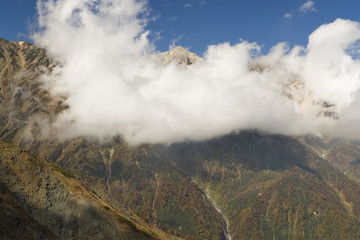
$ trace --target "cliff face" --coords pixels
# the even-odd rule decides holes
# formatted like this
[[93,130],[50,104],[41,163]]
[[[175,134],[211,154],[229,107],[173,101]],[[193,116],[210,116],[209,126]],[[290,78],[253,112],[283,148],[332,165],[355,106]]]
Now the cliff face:
[[[130,146],[118,136],[107,143],[85,137],[60,141],[43,138],[44,127],[56,118],[57,114],[67,108],[63,103],[65,96],[56,98],[44,89],[38,78],[40,74],[51,70],[55,63],[46,57],[46,52],[27,43],[17,43],[0,40],[0,82],[1,86],[0,119],[0,138],[7,143],[0,142],[0,184],[1,210],[5,213],[0,220],[9,227],[18,222],[23,231],[50,238],[71,239],[93,238],[100,239],[144,239],[148,238],[169,239],[311,239],[356,239],[360,234],[360,186],[328,163],[346,161],[341,157],[351,153],[355,148],[342,148],[343,155],[333,149],[335,158],[328,158],[320,152],[326,147],[317,140],[265,134],[254,131],[243,131],[208,141],[179,143],[168,146],[144,144],[139,146]],[[180,64],[184,67],[202,60],[182,48],[176,48],[161,55],[166,63]],[[25,226],[30,220],[34,224]]]

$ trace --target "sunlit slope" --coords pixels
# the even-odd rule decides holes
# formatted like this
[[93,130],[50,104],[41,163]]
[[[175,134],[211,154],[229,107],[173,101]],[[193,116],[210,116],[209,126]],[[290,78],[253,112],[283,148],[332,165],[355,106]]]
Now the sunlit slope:
[[[8,237],[15,236],[22,238],[31,235],[47,236],[54,239],[54,235],[61,239],[162,239],[154,233],[145,229],[118,212],[81,184],[75,176],[70,172],[54,164],[50,164],[38,157],[22,149],[9,144],[0,142],[0,169],[2,192],[1,208],[4,209],[9,205],[13,205],[14,213],[10,215],[1,215],[1,221],[7,223],[3,226],[8,226],[9,220],[13,218],[17,219],[17,224],[27,221],[31,217],[37,221],[26,228],[23,227],[24,232],[20,232],[15,228],[9,228],[5,230],[4,236]],[[41,227],[36,228],[37,223],[47,228],[47,231]]]

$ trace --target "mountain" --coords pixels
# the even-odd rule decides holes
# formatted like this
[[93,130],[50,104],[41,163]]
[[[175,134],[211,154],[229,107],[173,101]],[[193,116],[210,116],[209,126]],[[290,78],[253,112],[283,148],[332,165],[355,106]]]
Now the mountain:
[[6,185],[1,182],[0,185],[0,222],[1,226],[0,233],[3,239],[59,239],[48,229],[32,218],[30,214],[25,211],[17,200],[15,195],[8,189]]
[[355,239],[359,232],[359,185],[350,180],[342,173],[297,140],[289,137],[278,135],[268,135],[250,131],[246,131],[199,143],[185,143],[175,144],[169,147],[160,147],[168,157],[174,160],[208,195],[226,217],[230,225],[229,229],[233,239]]
[[[2,221],[9,225],[3,232],[2,237],[14,238],[22,238],[31,235],[38,238],[61,239],[140,239],[158,239],[157,234],[143,228],[114,209],[81,184],[72,173],[54,164],[49,163],[25,150],[6,143],[0,143],[0,151],[1,201],[1,210],[8,214],[0,216]],[[26,232],[19,232],[18,225]],[[14,224],[10,224],[11,218]]]
[[[39,49],[28,43],[11,42],[0,39],[0,134],[2,151],[0,155],[1,193],[0,210],[5,213],[0,219],[9,229],[16,229],[13,225],[17,222],[20,229],[35,236],[45,236],[63,239],[76,239],[80,236],[89,237],[87,227],[96,225],[96,234],[102,233],[108,239],[116,239],[123,235],[127,239],[155,238],[160,239],[338,239],[357,239],[360,234],[360,185],[344,174],[344,169],[350,170],[357,162],[358,153],[355,142],[350,145],[341,140],[330,142],[313,136],[297,137],[271,135],[254,130],[243,131],[201,142],[186,142],[169,145],[158,145],[144,144],[136,146],[129,145],[119,136],[105,143],[93,138],[81,137],[62,141],[45,138],[46,126],[54,120],[58,113],[69,108],[63,103],[66,96],[54,97],[45,89],[38,76],[47,71],[52,71],[53,66],[60,64],[48,58],[45,50]],[[180,46],[160,55],[164,64],[175,63],[184,67],[202,60]]]
[[319,137],[313,136],[308,136],[303,138],[303,141],[310,145],[314,150],[331,164],[341,171],[351,179],[358,183],[360,182],[360,143],[357,141],[344,141],[340,139],[324,139]]
[[[144,225],[152,224],[153,228],[167,231],[175,237],[179,236],[189,239],[196,239],[200,234],[206,239],[224,239],[226,228],[224,220],[211,203],[205,199],[203,192],[195,184],[188,180],[172,162],[164,158],[159,159],[156,152],[152,151],[152,146],[146,145],[135,147],[129,146],[119,137],[109,143],[103,144],[94,139],[80,138],[59,142],[42,138],[42,131],[41,124],[45,124],[44,119],[51,121],[55,118],[57,113],[67,108],[63,103],[61,98],[55,98],[42,88],[42,83],[37,77],[45,71],[51,71],[54,62],[45,57],[45,50],[37,49],[28,43],[23,44],[1,40],[2,65],[0,65],[2,89],[6,89],[1,106],[2,112],[0,113],[1,125],[0,136],[2,140],[27,149],[51,163],[55,163],[79,177],[83,184],[93,191],[117,210],[125,213],[132,220],[142,219]],[[39,52],[30,58],[25,57],[33,51]],[[174,191],[178,193],[179,197],[174,195]],[[192,202],[188,202],[190,196]]]
[[173,48],[166,52],[162,53],[159,54],[159,57],[162,63],[165,64],[173,63],[177,65],[191,65],[197,62],[201,62],[203,59],[196,54],[188,51],[188,50],[180,46],[176,46],[178,47]]

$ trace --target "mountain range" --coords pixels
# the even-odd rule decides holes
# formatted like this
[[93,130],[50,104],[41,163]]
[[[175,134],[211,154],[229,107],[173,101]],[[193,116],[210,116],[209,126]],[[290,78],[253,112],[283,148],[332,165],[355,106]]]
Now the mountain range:
[[[336,139],[326,139],[316,136],[290,136],[269,134],[253,129],[239,131],[220,137],[200,142],[189,141],[167,145],[153,144],[130,145],[119,136],[105,142],[95,138],[85,137],[59,140],[46,137],[51,129],[43,128],[56,119],[57,115],[70,107],[66,105],[66,96],[52,96],[39,77],[59,64],[47,56],[46,50],[38,48],[27,42],[14,42],[0,39],[0,211],[1,233],[2,239],[195,239],[233,240],[238,239],[357,239],[360,234],[360,143]],[[158,55],[164,64],[174,63],[183,67],[203,61],[200,57],[180,47]],[[249,67],[249,71],[262,71],[263,66]]]

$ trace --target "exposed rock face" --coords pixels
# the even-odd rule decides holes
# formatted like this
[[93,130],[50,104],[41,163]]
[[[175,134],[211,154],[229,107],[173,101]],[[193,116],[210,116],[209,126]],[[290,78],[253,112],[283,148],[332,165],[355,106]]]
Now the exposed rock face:
[[197,62],[201,62],[203,59],[194,53],[189,52],[188,50],[180,46],[178,46],[166,52],[158,54],[163,64],[175,63],[177,65],[191,65]]
[[[297,103],[300,108],[305,109],[305,111],[311,112],[317,117],[323,117],[327,118],[338,119],[338,114],[336,110],[336,105],[326,100],[322,99],[316,99],[311,91],[307,87],[303,79],[299,75],[291,73],[287,73],[286,77],[277,79],[278,82],[276,90],[284,96]],[[264,65],[257,63],[251,63],[249,66],[249,71],[256,72],[262,74],[267,71],[274,71],[281,70],[274,66],[270,66]]]
[[[322,99],[315,99],[311,91],[308,90],[306,85],[302,78],[295,74],[287,74],[285,79],[278,78],[278,82],[277,87],[277,91],[291,100],[297,103],[299,106],[307,111],[310,111],[314,113],[316,117],[323,117],[327,118],[338,119],[338,114],[336,110],[336,106],[330,102],[326,100]],[[189,52],[189,51],[181,46],[178,46],[168,51],[159,54],[159,58],[163,64],[168,64],[173,63],[180,67],[194,64],[203,61],[203,59],[194,53]],[[268,66],[254,62],[249,64],[249,71],[256,72],[261,74],[267,71],[274,71],[281,70],[274,66]]]
[[[0,39],[0,102],[1,106],[0,111],[0,124],[2,127],[0,131],[0,137],[4,140],[9,142],[11,141],[18,144],[23,140],[24,141],[25,135],[41,138],[42,134],[38,120],[47,119],[43,124],[55,117],[56,113],[66,109],[66,105],[62,104],[63,99],[57,97],[53,97],[43,88],[42,83],[37,77],[52,69],[55,63],[47,58],[45,50],[37,48],[30,44],[25,42],[21,43],[17,42],[12,42]],[[24,134],[24,130],[29,133]],[[30,139],[31,143],[34,140]]]
[[[0,175],[3,188],[11,193],[23,209],[17,209],[19,213],[24,210],[34,218],[37,222],[46,227],[55,235],[61,239],[151,239],[151,233],[146,234],[138,229],[137,225],[116,211],[79,183],[71,173],[54,165],[51,165],[40,158],[29,153],[24,150],[5,143],[0,143]],[[52,236],[49,231],[44,229],[42,235],[46,235]],[[36,224],[32,224],[29,228],[35,228]],[[30,231],[17,234],[29,234]],[[41,231],[41,228],[35,230]]]
[[59,239],[45,227],[40,224],[31,217],[29,213],[24,210],[18,201],[16,196],[6,187],[7,186],[0,181],[0,226],[1,224],[0,233],[1,239],[7,240],[20,239]]

